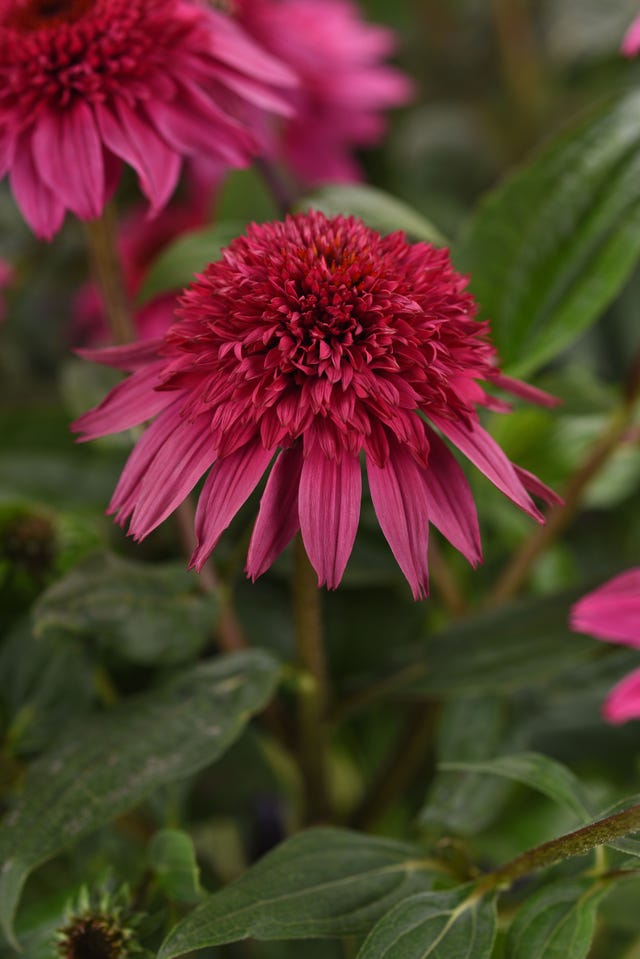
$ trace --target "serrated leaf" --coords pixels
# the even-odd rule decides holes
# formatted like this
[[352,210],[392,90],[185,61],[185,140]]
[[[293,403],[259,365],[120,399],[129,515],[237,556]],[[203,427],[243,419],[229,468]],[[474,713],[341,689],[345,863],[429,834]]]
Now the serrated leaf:
[[588,796],[584,788],[576,776],[565,766],[549,757],[533,752],[525,752],[508,756],[501,756],[493,759],[471,762],[457,761],[441,763],[440,768],[444,770],[453,770],[494,775],[514,780],[529,786],[571,811],[581,822],[590,823],[593,817]]
[[196,273],[200,271],[209,263],[219,258],[221,250],[245,229],[242,221],[228,220],[185,234],[165,248],[153,264],[146,277],[139,295],[139,300],[144,301],[160,294],[172,291],[180,291],[192,281]]
[[482,315],[491,320],[493,335],[503,366],[517,376],[529,373],[560,352],[601,316],[631,274],[640,254],[640,93],[636,90],[611,102],[554,141],[537,159],[497,188],[479,208],[457,250],[456,264],[471,275],[471,289],[480,303]]
[[505,959],[582,959],[588,954],[594,932],[597,909],[603,897],[611,887],[588,880],[569,881],[565,879],[544,887],[529,898],[520,909],[508,933],[505,950]]
[[264,652],[248,652],[222,657],[183,671],[164,687],[156,689],[111,709],[108,713],[66,728],[64,739],[29,770],[21,797],[0,826],[0,922],[9,939],[12,935],[12,923],[21,890],[31,870],[70,844],[138,803],[155,788],[198,771],[219,757],[238,736],[252,714],[266,705],[278,676],[278,664]]
[[355,935],[366,931],[397,901],[419,890],[430,888],[438,864],[421,860],[418,852],[411,846],[340,829],[319,828],[296,835],[263,858],[236,882],[212,896],[179,924],[170,934],[160,950],[159,959],[171,959],[200,948],[236,941],[250,936],[259,939],[288,939]]
[[152,564],[130,561],[114,555],[99,553],[91,556],[44,592],[34,607],[33,618],[36,635],[68,633],[90,637],[100,647],[127,661],[145,665],[174,665],[189,660],[206,644],[216,616],[216,598],[198,593],[193,577],[181,564]]
[[149,867],[154,873],[160,887],[169,898],[178,902],[195,903],[202,901],[203,893],[199,881],[199,869],[197,864],[194,846],[190,836],[181,830],[171,829],[163,829],[154,835],[148,850],[148,859]]
[[410,238],[426,241],[439,246],[446,246],[446,240],[437,228],[428,220],[406,203],[379,189],[363,184],[327,185],[297,203],[297,210],[305,211],[311,208],[323,212],[328,216],[342,215],[359,217],[369,226],[384,234],[400,230],[405,232]]
[[493,899],[473,898],[468,887],[452,892],[426,893],[413,896],[400,903],[377,924],[362,946],[357,959],[488,959],[492,951],[496,932],[495,903]]

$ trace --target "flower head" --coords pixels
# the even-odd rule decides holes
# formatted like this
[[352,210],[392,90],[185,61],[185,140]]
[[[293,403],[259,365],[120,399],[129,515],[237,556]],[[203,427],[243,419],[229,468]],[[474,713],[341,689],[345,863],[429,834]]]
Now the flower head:
[[13,192],[27,222],[38,235],[48,239],[60,228],[66,209],[86,220],[98,217],[116,183],[121,160],[133,167],[154,212],[164,206],[177,183],[182,157],[209,154],[230,166],[244,166],[257,148],[255,136],[241,120],[259,110],[289,111],[281,91],[295,82],[287,69],[248,38],[232,19],[193,0],[18,0],[0,5],[0,177],[9,171]]
[[[574,630],[592,635],[601,640],[619,643],[640,649],[640,568],[634,568],[619,575],[584,597],[572,607],[571,624]],[[640,668],[632,672],[616,686],[608,696],[603,708],[604,717],[611,723],[622,723],[630,719],[640,719]]]
[[123,430],[156,416],[129,458],[109,508],[137,540],[146,536],[174,510],[208,470],[196,515],[197,546],[191,562],[199,570],[275,456],[249,547],[247,570],[252,579],[264,572],[299,529],[320,583],[335,589],[342,576],[356,536],[361,500],[361,454],[365,458],[370,492],[380,525],[416,597],[427,593],[427,529],[430,521],[474,564],[482,557],[473,497],[461,468],[436,429],[483,471],[500,490],[531,515],[541,518],[526,490],[553,495],[532,475],[514,466],[479,423],[476,406],[505,408],[486,393],[479,381],[498,377],[486,324],[475,321],[475,305],[463,277],[453,271],[447,252],[424,243],[409,244],[401,232],[382,237],[356,219],[311,212],[274,223],[253,226],[204,271],[182,297],[179,317],[162,340],[85,355],[134,373],[74,425],[87,439]]
[[282,154],[293,170],[303,181],[311,184],[360,179],[359,167],[353,156],[355,149],[375,145],[385,132],[384,110],[404,104],[410,98],[412,87],[408,77],[382,62],[396,47],[392,30],[364,22],[356,4],[349,0],[236,0],[233,7],[240,22],[259,43],[289,66],[299,79],[298,87],[289,94],[295,111],[283,128]]

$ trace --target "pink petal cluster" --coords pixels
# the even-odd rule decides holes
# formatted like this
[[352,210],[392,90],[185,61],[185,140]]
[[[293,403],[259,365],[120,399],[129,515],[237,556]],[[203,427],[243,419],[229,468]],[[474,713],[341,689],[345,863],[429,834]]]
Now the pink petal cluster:
[[640,51],[640,14],[632,23],[628,29],[623,40],[621,51],[625,57],[634,58]]
[[395,48],[395,38],[391,30],[364,22],[357,5],[349,0],[236,0],[233,9],[244,27],[259,43],[289,66],[298,78],[298,87],[288,96],[294,112],[284,125],[280,149],[284,159],[301,180],[309,184],[360,179],[360,169],[353,156],[354,149],[374,145],[382,139],[386,126],[382,111],[405,103],[411,96],[412,84],[401,72],[384,64],[384,60]]
[[[640,568],[634,568],[619,575],[583,598],[572,607],[571,624],[574,630],[592,635],[602,640],[640,648]],[[613,724],[640,718],[640,669],[636,669],[615,686],[604,704],[603,713],[606,719]]]
[[476,307],[463,278],[452,269],[448,252],[425,243],[409,244],[401,232],[382,237],[359,220],[313,212],[250,228],[198,277],[181,299],[180,318],[160,341],[85,353],[89,358],[133,373],[73,426],[87,440],[154,419],[130,455],[108,509],[136,540],[145,537],[181,503],[206,472],[195,519],[197,543],[191,562],[199,570],[236,514],[272,463],[248,550],[247,573],[254,579],[269,567],[299,529],[320,583],[335,589],[342,577],[357,533],[362,489],[361,456],[365,461],[370,493],[380,526],[417,599],[428,591],[427,546],[430,521],[474,564],[482,558],[478,522],[470,486],[443,437],[481,470],[497,488],[538,521],[541,517],[527,490],[551,499],[553,495],[537,478],[513,465],[479,422],[476,406],[505,407],[488,395],[479,381],[499,378],[486,324],[475,320]]
[[296,82],[288,69],[256,45],[232,19],[193,0],[15,0],[0,5],[0,177],[9,172],[12,189],[24,216],[36,234],[50,239],[60,227],[67,209],[83,220],[99,217],[118,177],[122,160],[134,169],[154,212],[163,207],[175,189],[183,157],[210,155],[229,166],[245,166],[259,146],[247,123],[258,109],[286,113],[291,109],[283,93]]

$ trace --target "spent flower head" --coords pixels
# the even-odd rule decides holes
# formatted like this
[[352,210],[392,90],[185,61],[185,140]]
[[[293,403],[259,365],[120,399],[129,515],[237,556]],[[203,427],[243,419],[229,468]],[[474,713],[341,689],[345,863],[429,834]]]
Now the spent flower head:
[[[369,488],[380,526],[417,599],[427,593],[427,540],[430,521],[474,564],[482,558],[477,518],[470,486],[445,440],[460,450],[506,495],[537,520],[541,517],[527,490],[548,497],[554,495],[534,476],[514,466],[478,421],[477,406],[506,409],[486,392],[480,381],[501,382],[487,324],[476,321],[476,304],[466,289],[466,278],[453,271],[447,251],[424,243],[409,244],[402,232],[383,237],[357,219],[312,212],[250,228],[205,269],[183,296],[178,319],[161,340],[84,354],[90,358],[133,373],[74,426],[87,439],[124,430],[153,418],[127,462],[108,509],[137,540],[144,538],[176,508],[208,470],[195,519],[197,542],[191,564],[200,570],[224,531],[275,458],[264,492],[248,551],[247,572],[254,579],[265,571],[299,529],[320,584],[339,585],[354,542],[361,504],[361,455],[366,463]],[[506,380],[508,386],[540,400],[541,393]]]
[[231,18],[194,0],[17,0],[6,2],[0,3],[0,177],[9,172],[12,189],[24,216],[36,235],[50,239],[61,226],[67,209],[86,221],[99,217],[118,179],[121,161],[133,167],[154,212],[164,206],[176,186],[183,157],[210,155],[229,166],[245,166],[259,146],[246,120],[262,110],[288,113],[290,107],[282,92],[296,82],[286,67],[256,45]]

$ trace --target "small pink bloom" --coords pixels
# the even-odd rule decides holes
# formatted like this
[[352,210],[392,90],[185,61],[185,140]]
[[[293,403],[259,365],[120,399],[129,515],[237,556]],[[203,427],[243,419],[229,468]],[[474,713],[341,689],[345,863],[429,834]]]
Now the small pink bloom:
[[118,179],[121,160],[133,167],[154,213],[165,205],[177,184],[182,158],[207,154],[230,166],[245,166],[258,148],[256,137],[245,122],[259,110],[287,113],[290,108],[283,92],[296,82],[287,68],[257,46],[231,18],[192,0],[17,0],[0,5],[0,177],[9,172],[13,192],[27,222],[38,236],[49,239],[59,230],[67,209],[86,221],[99,216]]
[[401,72],[384,64],[384,60],[395,48],[395,38],[391,30],[364,22],[356,4],[348,0],[236,0],[234,8],[241,23],[255,39],[292,69],[300,81],[298,88],[289,95],[295,113],[284,125],[281,148],[285,159],[302,181],[312,183],[360,180],[360,169],[353,155],[356,149],[373,145],[380,141],[386,128],[383,111],[407,102],[412,92],[411,82]]
[[621,51],[625,57],[634,58],[640,50],[640,15],[632,23],[626,33],[622,44]]
[[356,219],[311,212],[268,224],[250,226],[184,293],[176,322],[161,341],[85,353],[88,358],[132,372],[98,407],[82,416],[73,427],[87,439],[124,430],[154,417],[127,462],[108,510],[138,539],[144,538],[177,507],[207,472],[195,516],[197,546],[190,562],[200,570],[234,516],[272,464],[248,550],[247,571],[252,578],[262,575],[299,529],[320,584],[338,587],[357,533],[362,489],[361,461],[364,457],[372,501],[383,532],[417,599],[428,591],[427,548],[430,521],[474,565],[482,559],[478,523],[471,489],[448,444],[457,448],[508,497],[536,519],[542,519],[527,490],[549,499],[554,495],[536,477],[514,466],[480,424],[476,407],[493,405],[480,382],[496,376],[495,352],[488,340],[488,325],[475,320],[476,306],[463,278],[452,269],[448,253],[425,243],[409,244],[401,232],[383,237]]
[[[583,598],[572,607],[571,624],[574,630],[592,635],[599,639],[640,648],[640,568],[634,568],[619,575]],[[621,723],[633,718],[640,718],[640,670],[633,672],[615,687],[605,702],[603,713],[611,723]]]

